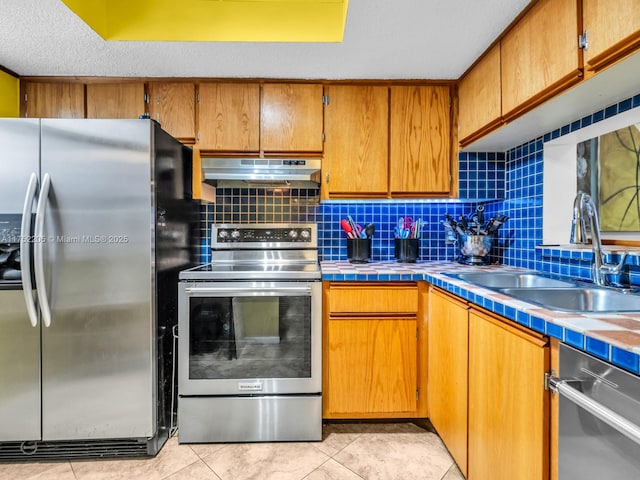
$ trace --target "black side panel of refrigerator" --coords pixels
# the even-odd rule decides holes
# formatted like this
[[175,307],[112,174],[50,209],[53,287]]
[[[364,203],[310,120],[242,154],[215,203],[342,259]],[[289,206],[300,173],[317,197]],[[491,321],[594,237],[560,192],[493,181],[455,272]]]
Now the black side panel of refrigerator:
[[179,271],[195,266],[197,237],[199,228],[199,204],[192,200],[192,150],[179,142],[155,125],[155,170],[154,174],[155,192],[155,220],[156,302],[158,329],[158,420],[161,427],[171,428],[177,396],[175,389],[177,380],[173,374],[177,343],[174,339],[174,333],[177,333],[177,288]]

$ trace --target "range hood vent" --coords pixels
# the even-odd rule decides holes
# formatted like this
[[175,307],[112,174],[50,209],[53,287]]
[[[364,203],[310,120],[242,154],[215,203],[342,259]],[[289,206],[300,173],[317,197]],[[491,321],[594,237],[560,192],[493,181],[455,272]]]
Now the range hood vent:
[[205,181],[219,188],[248,188],[252,187],[263,188],[319,188],[320,180],[321,159],[315,158],[216,158],[207,157],[200,159]]

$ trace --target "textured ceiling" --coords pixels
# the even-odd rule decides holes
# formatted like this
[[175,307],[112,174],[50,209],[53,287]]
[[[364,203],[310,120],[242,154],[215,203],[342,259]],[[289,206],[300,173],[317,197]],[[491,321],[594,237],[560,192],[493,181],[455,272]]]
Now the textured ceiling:
[[127,77],[227,77],[317,79],[457,79],[525,7],[531,0],[350,0],[343,43],[277,43],[107,42],[96,34],[59,0],[0,0],[0,64],[22,76],[104,76]]

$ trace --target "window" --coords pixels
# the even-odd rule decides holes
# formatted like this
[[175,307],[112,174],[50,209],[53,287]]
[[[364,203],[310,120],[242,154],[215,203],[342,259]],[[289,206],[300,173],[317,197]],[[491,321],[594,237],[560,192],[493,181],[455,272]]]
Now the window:
[[599,206],[600,220],[603,240],[623,244],[637,243],[640,224],[640,108],[635,108],[544,144],[543,238],[543,244],[568,244],[573,202],[577,191],[584,191],[590,194]]
[[578,190],[590,194],[598,206],[601,231],[606,232],[640,232],[640,122],[587,140],[577,144],[577,179]]

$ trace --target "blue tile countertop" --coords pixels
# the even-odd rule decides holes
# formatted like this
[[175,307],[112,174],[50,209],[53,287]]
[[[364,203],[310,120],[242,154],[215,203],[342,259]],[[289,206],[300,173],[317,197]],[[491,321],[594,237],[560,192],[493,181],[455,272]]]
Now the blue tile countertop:
[[470,266],[448,261],[401,263],[391,261],[357,264],[344,261],[322,261],[321,265],[322,281],[426,281],[468,301],[507,318],[535,331],[551,336],[636,374],[640,374],[640,314],[578,314],[549,310],[467,282],[444,275],[448,273],[456,273],[472,271],[527,271],[522,269],[500,265],[480,266]]

